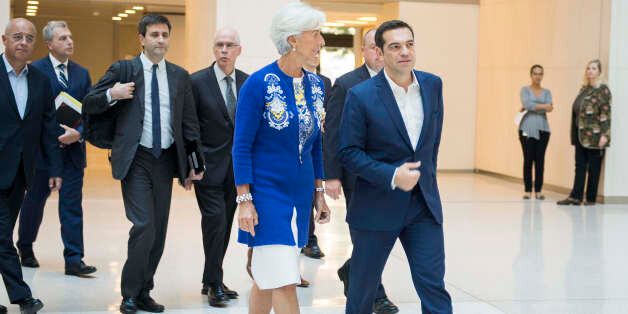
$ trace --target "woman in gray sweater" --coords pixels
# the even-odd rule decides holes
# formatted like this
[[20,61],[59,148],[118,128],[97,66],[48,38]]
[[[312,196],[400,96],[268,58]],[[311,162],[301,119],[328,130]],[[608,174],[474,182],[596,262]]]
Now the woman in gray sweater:
[[541,193],[543,184],[544,166],[545,153],[548,143],[550,135],[550,129],[546,114],[553,110],[552,96],[549,90],[541,87],[544,71],[542,65],[533,65],[530,70],[531,81],[531,85],[522,87],[520,94],[522,106],[522,110],[528,110],[519,125],[519,137],[524,157],[523,174],[525,189],[524,199],[530,199],[532,196],[532,170],[533,164],[535,169],[534,182],[534,186],[535,198],[541,200],[545,198]]

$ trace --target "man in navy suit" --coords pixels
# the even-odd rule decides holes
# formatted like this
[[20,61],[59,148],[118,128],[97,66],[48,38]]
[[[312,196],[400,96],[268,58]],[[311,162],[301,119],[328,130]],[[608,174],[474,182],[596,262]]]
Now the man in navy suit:
[[[339,160],[336,152],[339,140],[339,129],[347,91],[356,85],[377,75],[384,66],[382,57],[378,54],[375,42],[375,29],[371,29],[365,33],[362,45],[362,52],[364,59],[364,64],[356,69],[341,76],[335,82],[326,108],[325,129],[323,144],[325,157],[325,171],[326,179],[325,184],[326,194],[334,199],[339,199],[342,190],[345,197],[346,208],[348,209],[356,179],[355,175],[343,168]],[[374,314],[391,314],[398,313],[399,309],[387,296],[383,285],[379,283],[373,307]],[[343,283],[345,297],[348,293],[350,262],[350,257],[337,272],[340,279]]]
[[[61,226],[61,235],[64,245],[65,275],[84,276],[96,271],[95,267],[87,265],[82,260],[84,256],[82,194],[84,171],[86,165],[85,146],[80,133],[82,125],[73,126],[60,125],[65,132],[59,139],[62,150],[63,170],[62,175],[64,186],[59,195],[59,215]],[[61,92],[65,92],[81,102],[92,86],[88,71],[78,64],[69,60],[74,51],[72,34],[65,21],[49,21],[43,30],[43,38],[49,50],[49,55],[31,64],[46,74],[52,89],[53,98]],[[37,165],[37,171],[32,184],[27,193],[20,213],[18,246],[22,265],[28,267],[40,267],[33,251],[33,243],[36,239],[42,219],[45,203],[50,194],[50,190],[47,184],[48,172],[45,160],[41,155]]]
[[436,165],[443,119],[442,80],[433,74],[414,70],[415,60],[414,35],[410,26],[401,20],[386,21],[376,30],[375,41],[384,59],[384,70],[371,79],[357,85],[348,92],[342,117],[338,152],[341,163],[349,171],[357,175],[354,191],[349,207],[347,218],[354,246],[349,274],[350,282],[346,310],[346,314],[360,314],[371,313],[378,285],[387,259],[397,239],[401,241],[409,262],[414,286],[420,298],[423,313],[452,313],[451,299],[444,284],[445,265],[442,208],[436,180]]
[[[36,157],[41,149],[49,165],[48,187],[55,192],[61,187],[61,158],[57,143],[58,127],[55,115],[52,92],[46,76],[39,70],[26,64],[34,49],[36,34],[34,25],[26,19],[18,18],[10,21],[1,38],[6,51],[0,55],[0,127],[0,199],[0,270],[11,304],[20,304],[20,313],[25,314],[35,313],[43,307],[43,303],[39,300],[32,298],[31,290],[23,279],[19,259],[13,243],[13,230],[24,196],[25,190],[32,185],[35,172]],[[0,305],[0,311],[7,311]]]

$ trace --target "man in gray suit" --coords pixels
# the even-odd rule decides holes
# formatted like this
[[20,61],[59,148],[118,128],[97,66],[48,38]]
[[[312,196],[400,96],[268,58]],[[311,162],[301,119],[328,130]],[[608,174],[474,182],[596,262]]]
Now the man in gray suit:
[[150,14],[142,18],[138,26],[139,38],[143,47],[141,55],[132,60],[131,82],[121,84],[121,67],[127,64],[120,62],[113,64],[84,100],[84,111],[88,114],[99,114],[116,107],[116,128],[111,151],[111,162],[114,178],[121,181],[122,191],[126,215],[133,225],[128,243],[128,257],[122,272],[121,291],[123,298],[120,308],[121,313],[135,313],[138,309],[149,312],[164,312],[164,307],[153,300],[149,294],[154,285],[153,278],[164,249],[172,190],[173,177],[178,177],[181,184],[191,190],[192,180],[201,180],[203,173],[196,173],[187,166],[187,151],[201,152],[199,129],[189,74],[180,67],[164,60],[169,44],[171,25],[165,16]]

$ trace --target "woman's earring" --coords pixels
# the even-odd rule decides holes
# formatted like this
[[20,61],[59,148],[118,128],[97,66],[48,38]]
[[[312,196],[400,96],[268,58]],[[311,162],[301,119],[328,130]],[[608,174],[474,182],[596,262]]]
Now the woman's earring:
[[292,49],[292,51],[296,52],[297,48],[296,50],[296,47],[293,46]]

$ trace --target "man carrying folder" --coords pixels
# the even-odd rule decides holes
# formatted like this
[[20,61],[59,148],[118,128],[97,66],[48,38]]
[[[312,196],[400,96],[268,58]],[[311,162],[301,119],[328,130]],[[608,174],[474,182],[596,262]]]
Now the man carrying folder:
[[[69,114],[63,117],[71,119],[66,121],[57,113],[57,119],[60,124],[58,141],[62,149],[63,169],[62,176],[64,184],[59,193],[59,215],[61,227],[61,235],[64,246],[65,275],[84,276],[95,272],[97,268],[84,264],[82,190],[83,186],[84,170],[86,163],[85,145],[81,138],[80,111],[75,113],[73,109],[64,108],[75,114]],[[78,64],[69,60],[74,51],[72,34],[65,21],[50,21],[43,29],[43,38],[49,50],[49,55],[32,63],[32,66],[45,73],[50,82],[54,98],[63,93],[68,103],[67,98],[73,98],[79,101],[88,93],[91,87],[91,80],[87,70]],[[26,267],[40,267],[34,254],[33,243],[36,239],[42,219],[45,203],[50,194],[50,189],[48,185],[48,175],[47,163],[44,158],[40,156],[37,165],[37,170],[32,185],[28,190],[22,206],[19,222],[19,226],[17,246],[19,250],[22,265]]]

